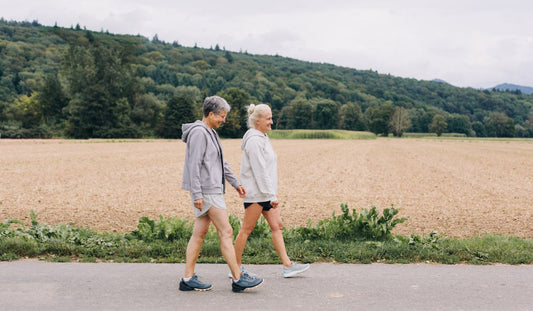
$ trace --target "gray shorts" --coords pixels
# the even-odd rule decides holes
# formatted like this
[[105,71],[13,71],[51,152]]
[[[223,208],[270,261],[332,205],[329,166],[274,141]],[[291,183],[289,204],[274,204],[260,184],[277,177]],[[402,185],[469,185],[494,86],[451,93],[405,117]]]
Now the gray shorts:
[[194,206],[194,200],[191,194],[191,200],[194,210],[194,212],[196,217],[200,217],[206,215],[207,211],[213,206],[216,208],[221,209],[226,209],[226,206],[224,198],[222,194],[202,194],[203,198],[203,206],[201,211],[195,207]]

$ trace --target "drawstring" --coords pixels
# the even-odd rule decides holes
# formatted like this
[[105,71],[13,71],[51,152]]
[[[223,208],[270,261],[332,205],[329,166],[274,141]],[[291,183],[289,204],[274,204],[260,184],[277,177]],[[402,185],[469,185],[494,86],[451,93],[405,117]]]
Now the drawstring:
[[220,152],[220,156],[222,171],[222,177],[223,193],[225,193],[225,179],[224,168],[223,157],[222,148],[220,143],[218,139],[217,132],[212,129],[215,135],[215,139],[218,146]]

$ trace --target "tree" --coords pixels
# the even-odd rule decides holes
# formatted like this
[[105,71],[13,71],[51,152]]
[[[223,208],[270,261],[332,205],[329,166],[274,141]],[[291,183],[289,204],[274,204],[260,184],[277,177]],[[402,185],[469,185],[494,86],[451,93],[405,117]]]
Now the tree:
[[446,129],[448,125],[446,122],[446,118],[441,114],[436,114],[433,118],[433,120],[429,126],[429,131],[435,133],[440,137],[442,134]]
[[476,137],[487,137],[486,129],[485,128],[484,124],[479,121],[474,121],[472,124],[472,129],[475,133]]
[[514,120],[502,113],[496,113],[498,112],[490,114],[485,123],[485,127],[487,131],[487,136],[492,137],[514,137]]
[[231,53],[227,51],[225,53],[225,57],[230,64],[232,64],[234,60],[234,59]]
[[135,78],[132,73],[130,64],[131,58],[129,54],[132,50],[124,46],[108,46],[96,39],[92,42],[81,36],[77,41],[70,43],[63,61],[63,71],[67,79],[71,99],[66,110],[68,114],[66,132],[68,136],[79,138],[102,137],[113,137],[122,136],[121,130],[125,137],[137,136],[131,129],[132,123],[130,119],[131,103],[129,99],[134,98],[137,91],[136,83],[132,82]]
[[241,138],[247,130],[247,106],[252,103],[250,94],[244,90],[239,88],[229,88],[219,93],[218,95],[225,99],[231,107],[231,111],[229,112],[225,122],[218,131],[221,136],[232,138]]
[[529,113],[528,117],[528,121],[527,119],[524,124],[528,132],[528,137],[533,137],[533,110]]
[[333,129],[338,128],[339,120],[339,104],[331,100],[325,99],[318,99],[313,101],[315,105],[314,110],[314,127],[320,129]]
[[285,114],[284,116],[287,120],[287,128],[292,129],[308,129],[312,127],[313,115],[313,107],[311,103],[303,98],[297,98],[289,103],[289,108],[285,110]]
[[408,112],[406,108],[400,107],[395,107],[394,112],[389,123],[390,128],[393,135],[397,137],[401,137],[403,135],[404,131],[408,129],[411,125],[411,119]]
[[43,116],[42,112],[42,108],[38,100],[38,94],[34,93],[30,96],[24,95],[20,95],[16,100],[12,106],[9,112],[12,116],[11,119],[21,122],[23,128],[34,128],[39,126],[42,122]]
[[151,136],[153,135],[153,131],[160,122],[160,114],[162,110],[162,105],[156,97],[152,94],[145,94],[137,96],[134,100],[134,104],[131,112],[130,113],[130,117],[133,122],[137,126],[142,130],[146,132],[147,135]]
[[63,118],[63,114],[62,109],[67,105],[68,101],[65,94],[63,90],[60,82],[56,73],[53,73],[46,76],[44,85],[42,86],[41,90],[38,95],[38,99],[42,107],[42,111],[45,123],[51,125],[57,122]]
[[431,123],[436,112],[434,111],[426,111],[425,109],[419,108],[418,109],[412,110],[411,109],[412,123],[412,127],[411,127],[413,132],[425,133],[429,132],[429,124]]
[[160,136],[167,138],[181,138],[182,134],[182,124],[193,122],[195,119],[194,107],[195,103],[194,98],[184,93],[180,93],[180,94],[173,96],[169,101],[164,111],[163,123],[159,133]]
[[344,105],[340,108],[340,127],[341,129],[358,131],[362,131],[366,130],[363,114],[360,106],[355,103],[350,102]]
[[387,102],[378,106],[369,107],[365,112],[366,119],[368,120],[368,126],[369,130],[377,135],[381,134],[384,136],[388,136],[389,132],[389,124],[391,119],[394,112],[394,108],[391,103]]
[[520,125],[516,124],[514,130],[514,137],[525,138],[529,137],[528,129]]
[[458,133],[463,133],[467,135],[468,136],[472,136],[472,127],[469,119],[468,116],[464,115],[457,114],[453,114],[448,117],[446,121],[448,125],[447,130],[449,131],[447,132]]

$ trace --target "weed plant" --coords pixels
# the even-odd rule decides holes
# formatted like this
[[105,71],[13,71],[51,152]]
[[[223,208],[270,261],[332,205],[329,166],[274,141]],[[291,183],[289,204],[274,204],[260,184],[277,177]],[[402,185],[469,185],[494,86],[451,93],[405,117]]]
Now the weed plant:
[[[346,204],[341,204],[342,213],[323,220],[314,226],[310,221],[307,226],[283,229],[288,255],[295,260],[303,262],[323,262],[368,263],[376,262],[399,263],[431,262],[449,264],[463,263],[478,264],[504,263],[509,264],[533,264],[533,239],[523,239],[511,236],[485,235],[463,239],[449,238],[435,232],[425,235],[400,236],[392,233],[394,227],[407,219],[397,217],[398,211],[392,207],[381,212],[374,207],[358,212],[354,209],[350,211]],[[73,260],[88,262],[110,261],[117,262],[184,262],[187,244],[192,231],[192,225],[186,220],[160,217],[154,220],[142,216],[136,229],[128,233],[100,233],[87,228],[77,228],[70,224],[52,226],[39,223],[32,210],[30,227],[18,220],[10,219],[0,223],[0,261],[7,261],[22,258],[34,258],[62,262]],[[243,257],[244,262],[252,264],[279,264],[280,260],[272,245],[269,224],[261,217],[248,241]],[[218,233],[211,227],[202,246],[199,262],[210,263],[224,263],[219,244]],[[232,214],[230,220],[235,237],[240,228],[240,220]]]

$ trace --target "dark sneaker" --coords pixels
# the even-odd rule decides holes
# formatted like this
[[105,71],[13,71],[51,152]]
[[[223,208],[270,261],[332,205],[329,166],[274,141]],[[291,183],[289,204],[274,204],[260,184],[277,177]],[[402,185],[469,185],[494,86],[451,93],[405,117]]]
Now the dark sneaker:
[[259,286],[263,283],[263,279],[258,277],[253,277],[251,276],[247,273],[241,273],[241,276],[238,282],[232,281],[232,291],[234,292],[238,292],[242,291],[246,289],[251,289],[255,288]]
[[212,286],[211,284],[201,282],[196,274],[194,274],[189,281],[184,281],[183,278],[181,280],[179,284],[179,290],[184,291],[193,291],[191,290],[200,291],[206,291],[211,290]]
[[286,268],[284,266],[283,271],[283,276],[286,278],[292,277],[309,269],[310,265],[308,264],[300,264],[293,262],[291,266],[292,267]]

